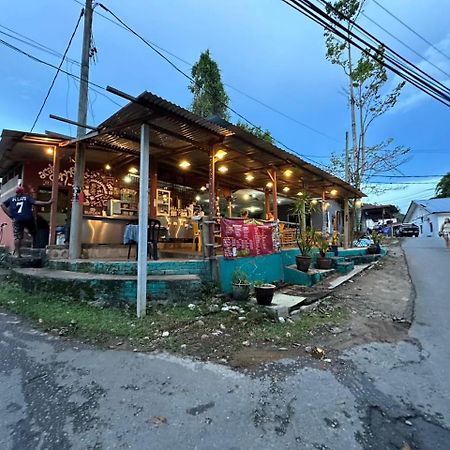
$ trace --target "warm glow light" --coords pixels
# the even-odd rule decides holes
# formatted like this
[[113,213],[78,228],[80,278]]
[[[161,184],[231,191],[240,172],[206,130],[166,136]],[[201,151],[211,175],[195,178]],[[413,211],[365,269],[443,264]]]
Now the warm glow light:
[[198,203],[201,199],[201,198],[198,194],[195,198],[195,199]]
[[205,191],[207,190],[207,187],[205,186],[201,186],[200,190],[204,192]]
[[300,191],[296,194],[299,196],[303,196],[304,195],[302,191]]
[[111,170],[111,166],[108,164],[105,165],[105,170],[109,170],[107,171]]
[[129,173],[133,174],[137,174],[138,173],[138,169],[134,167],[130,167],[129,169]]
[[273,183],[272,182],[268,182],[266,185],[267,188],[272,188],[273,187]]
[[124,182],[127,183],[131,183],[132,180],[130,176],[128,175],[126,175],[123,179]]
[[361,200],[357,200],[355,203],[355,204],[357,207],[361,207],[362,205],[362,201]]
[[287,186],[286,185],[283,189],[284,190],[282,191],[286,193],[290,191],[290,188]]
[[191,165],[189,161],[185,160],[184,160],[179,163],[179,167],[183,169],[188,169]]
[[249,206],[249,210],[252,214],[253,213],[260,210],[262,208],[260,208],[256,206],[251,206],[250,208]]
[[53,148],[47,148],[46,151],[47,154],[49,155],[53,155]]
[[221,149],[216,152],[215,157],[220,160],[222,160],[227,154],[227,152]]
[[311,204],[315,204],[314,205],[318,203],[318,200],[317,199],[313,199],[312,201],[311,199]]
[[249,174],[245,177],[246,181],[250,182],[254,180],[254,176],[251,174]]
[[293,173],[291,169],[288,169],[284,171],[284,174],[286,177],[290,177]]
[[244,194],[243,197],[244,200],[249,200],[250,199],[250,195],[248,194]]
[[227,172],[228,171],[228,167],[226,166],[219,166],[218,169],[219,172],[223,174]]
[[333,189],[330,191],[330,195],[332,196],[336,196],[338,193],[339,192],[335,189]]

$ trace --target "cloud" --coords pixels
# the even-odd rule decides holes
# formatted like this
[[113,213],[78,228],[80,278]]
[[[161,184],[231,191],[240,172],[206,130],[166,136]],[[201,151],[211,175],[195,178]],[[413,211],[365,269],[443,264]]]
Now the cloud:
[[[440,53],[434,48],[430,46],[425,52],[424,57],[426,58],[414,64],[419,68],[430,75],[443,84],[450,87],[450,77],[443,79],[445,75],[432,65],[428,61],[440,68],[446,73],[450,73],[450,60]],[[407,83],[395,107],[389,112],[392,114],[409,111],[431,97],[417,88]],[[448,56],[450,53],[450,32],[440,41],[433,46]],[[390,89],[393,89],[402,79],[396,74],[391,81]]]

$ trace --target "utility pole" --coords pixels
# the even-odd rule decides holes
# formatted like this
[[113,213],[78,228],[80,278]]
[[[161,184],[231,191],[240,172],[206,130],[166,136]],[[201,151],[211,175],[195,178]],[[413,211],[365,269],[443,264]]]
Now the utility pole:
[[[85,167],[85,146],[84,142],[76,142],[75,168],[73,186],[71,224],[69,246],[69,259],[76,259],[81,257],[81,239],[83,206],[80,202],[80,195],[83,191]],[[81,63],[79,99],[78,108],[78,123],[85,125],[87,121],[88,91],[89,75],[89,62],[91,41],[93,9],[92,6],[92,0],[86,0],[84,12],[84,28]],[[77,138],[82,137],[86,132],[86,128],[80,125],[77,129]]]

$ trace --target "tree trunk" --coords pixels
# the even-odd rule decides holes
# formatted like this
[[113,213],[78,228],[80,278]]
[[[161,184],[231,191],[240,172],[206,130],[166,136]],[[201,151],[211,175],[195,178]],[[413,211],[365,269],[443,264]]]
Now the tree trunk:
[[348,44],[348,54],[349,76],[349,92],[350,98],[351,120],[352,142],[353,162],[354,166],[353,177],[353,183],[352,183],[355,187],[359,188],[359,178],[358,173],[359,163],[359,159],[357,139],[356,117],[355,108],[355,98],[353,85],[352,74],[352,63],[351,46],[352,45]]

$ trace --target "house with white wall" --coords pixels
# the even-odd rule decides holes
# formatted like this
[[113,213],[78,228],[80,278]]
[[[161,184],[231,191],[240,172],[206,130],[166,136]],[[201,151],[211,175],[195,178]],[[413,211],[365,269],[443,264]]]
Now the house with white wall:
[[413,223],[419,226],[419,237],[437,237],[445,218],[450,218],[450,198],[436,198],[438,199],[420,200],[416,200],[412,201],[405,216],[404,221],[406,223]]

